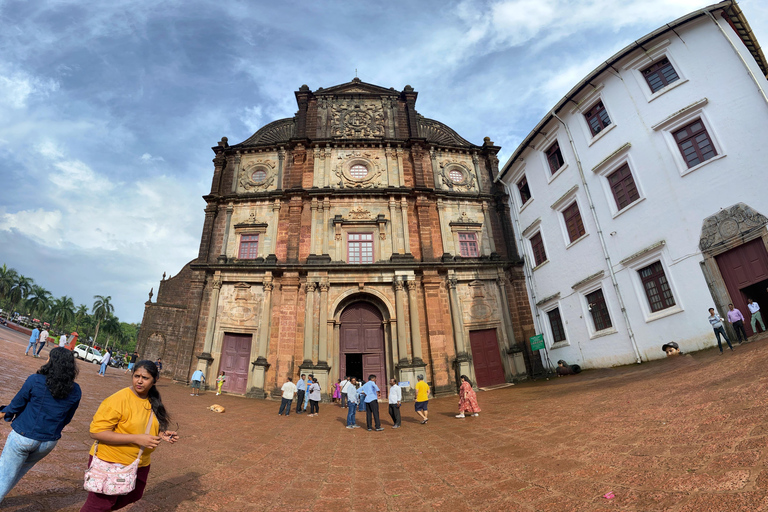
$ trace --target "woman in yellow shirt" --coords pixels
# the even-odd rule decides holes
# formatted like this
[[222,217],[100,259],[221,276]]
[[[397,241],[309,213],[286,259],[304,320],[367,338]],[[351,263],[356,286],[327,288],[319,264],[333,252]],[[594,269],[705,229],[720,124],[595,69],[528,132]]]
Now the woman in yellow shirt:
[[[140,447],[144,448],[139,465],[135,489],[126,495],[108,495],[90,492],[80,512],[95,512],[117,510],[141,499],[146,484],[149,471],[151,454],[163,439],[171,444],[178,440],[178,433],[167,430],[170,417],[162,402],[160,395],[155,386],[159,374],[157,366],[148,359],[136,363],[133,370],[131,387],[127,387],[108,397],[102,402],[94,416],[90,428],[90,437],[98,441],[97,456],[95,445],[90,449],[89,466],[93,456],[108,462],[130,465],[138,456]],[[154,415],[149,435],[145,433],[152,411]]]

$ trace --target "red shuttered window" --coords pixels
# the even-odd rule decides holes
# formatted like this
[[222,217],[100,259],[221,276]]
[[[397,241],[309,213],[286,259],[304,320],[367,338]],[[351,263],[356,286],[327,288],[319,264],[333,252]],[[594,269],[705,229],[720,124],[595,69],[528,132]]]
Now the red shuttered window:
[[553,338],[553,343],[555,343],[566,340],[566,338],[562,321],[559,310],[559,308],[555,308],[547,313],[549,320]]
[[584,115],[589,125],[592,135],[596,135],[611,124],[611,121],[605,108],[601,100]]
[[553,174],[563,166],[564,160],[557,140],[546,152],[547,158],[549,165],[551,173]]
[[648,266],[639,270],[640,277],[652,312],[659,311],[674,306],[675,302],[674,298],[662,266],[660,262],[656,262]]
[[653,64],[642,72],[652,92],[654,93],[660,89],[678,80],[679,77],[674,68],[668,59],[666,57],[660,61]]
[[259,234],[253,235],[241,235],[238,256],[239,259],[256,259],[258,256],[258,242]]
[[524,175],[519,182],[518,180],[517,186],[520,194],[521,204],[523,205],[527,203],[530,199],[532,197],[530,191],[527,181],[527,179]]
[[628,164],[624,165],[609,175],[607,177],[609,184],[614,196],[618,210],[621,210],[630,204],[639,199],[639,194]]
[[463,257],[477,257],[479,256],[477,240],[476,233],[472,232],[467,232],[463,233],[459,233],[459,237],[460,255]]
[[697,120],[677,131],[673,135],[677,144],[686,163],[689,169],[717,155],[715,148],[701,119]]
[[586,297],[596,332],[606,329],[611,328],[612,324],[602,290],[600,289],[585,296]]
[[542,238],[541,233],[536,233],[530,240],[532,251],[534,258],[535,266],[537,266],[544,262],[547,259]]
[[357,264],[373,263],[373,233],[350,233],[348,236],[348,257],[347,262]]
[[585,234],[585,230],[581,216],[579,211],[578,204],[575,202],[563,211],[564,218],[569,239],[570,242],[573,242]]

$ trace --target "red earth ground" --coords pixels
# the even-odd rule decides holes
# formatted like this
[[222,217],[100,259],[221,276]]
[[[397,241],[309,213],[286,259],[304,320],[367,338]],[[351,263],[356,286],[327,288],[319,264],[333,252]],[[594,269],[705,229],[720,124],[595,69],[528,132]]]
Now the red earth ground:
[[[158,386],[165,403],[179,425],[180,443],[160,446],[153,455],[149,482],[143,500],[123,510],[140,511],[456,511],[636,511],[715,512],[768,510],[768,424],[765,407],[768,402],[768,338],[762,337],[720,357],[716,349],[680,358],[611,369],[588,371],[576,376],[520,384],[477,394],[483,412],[476,418],[456,419],[457,397],[430,400],[430,423],[421,426],[410,404],[404,404],[403,427],[394,431],[382,403],[383,432],[345,429],[345,409],[322,403],[318,418],[304,415],[277,416],[279,403],[206,393],[192,398],[187,387],[161,380]],[[54,451],[31,470],[1,504],[4,511],[77,511],[87,497],[81,485],[89,446],[88,426],[101,399],[129,384],[129,376],[110,367],[105,378],[97,377],[97,366],[80,362],[83,397],[79,410]],[[23,356],[27,338],[0,326],[0,403],[6,403],[44,360]],[[205,409],[216,402],[227,407],[223,415]],[[2,422],[0,432],[3,442],[11,427]]]

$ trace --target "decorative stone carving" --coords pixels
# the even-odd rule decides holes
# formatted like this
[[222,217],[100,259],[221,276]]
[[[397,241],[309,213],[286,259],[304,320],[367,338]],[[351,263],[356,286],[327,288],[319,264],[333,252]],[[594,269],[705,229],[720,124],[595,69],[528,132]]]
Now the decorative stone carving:
[[471,143],[462,138],[459,134],[446,125],[440,122],[430,119],[418,115],[418,121],[419,135],[428,141],[443,145],[466,147],[470,147]]
[[234,286],[235,290],[235,301],[249,301],[253,300],[253,296],[250,290],[251,286],[246,283],[238,283]]
[[240,171],[240,176],[239,183],[242,188],[247,191],[258,190],[266,190],[274,183],[275,177],[275,163],[270,160],[258,160],[247,165]]
[[360,100],[344,100],[334,103],[331,108],[332,120],[332,136],[337,137],[361,139],[360,138],[384,137],[384,113],[380,102]]
[[349,212],[349,218],[357,220],[366,220],[371,218],[371,212],[362,208],[361,206],[353,207]]
[[700,239],[699,247],[704,252],[719,246],[725,243],[732,238],[744,235],[768,225],[768,218],[742,202],[721,210],[716,214],[706,218],[703,222]]
[[[342,188],[375,188],[381,186],[381,177],[383,172],[378,162],[379,156],[370,152],[358,150],[354,150],[345,152],[339,151],[337,159],[339,160],[333,172],[339,178],[338,186]],[[350,169],[357,165],[364,166],[368,172],[364,177],[355,177],[350,173]]]
[[475,190],[475,178],[474,174],[468,166],[463,162],[455,160],[445,160],[440,163],[440,173],[444,184],[447,188],[462,191],[466,191]]

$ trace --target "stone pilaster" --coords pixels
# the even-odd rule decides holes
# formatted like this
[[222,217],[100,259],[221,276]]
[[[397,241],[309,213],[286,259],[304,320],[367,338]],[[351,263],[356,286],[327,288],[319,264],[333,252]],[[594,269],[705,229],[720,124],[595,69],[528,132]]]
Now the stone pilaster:
[[284,165],[286,153],[285,149],[281,146],[278,151],[278,167],[276,188],[281,191],[283,187],[283,179]]
[[318,361],[319,365],[327,364],[328,356],[328,297],[329,285],[326,281],[319,284],[320,292],[319,330],[319,338]]
[[227,251],[230,228],[232,215],[234,208],[231,202],[226,208],[226,216],[224,233],[223,237],[221,253],[218,259],[218,263],[226,263],[227,259]]
[[239,151],[234,155],[233,175],[232,182],[231,193],[235,194],[237,190],[238,178],[240,173],[241,163],[241,155]]
[[213,277],[211,288],[211,292],[209,304],[208,317],[204,342],[203,352],[197,356],[198,360],[197,369],[202,370],[206,375],[206,383],[208,380],[207,370],[212,360],[211,352],[213,345],[216,325],[216,321],[220,292],[222,286],[222,282],[220,272],[216,272]]
[[316,283],[312,282],[307,282],[305,288],[307,293],[305,311],[304,339],[303,354],[303,364],[312,364],[313,340],[314,297],[314,293],[316,289]]
[[396,308],[397,322],[397,334],[398,358],[400,363],[407,363],[408,361],[407,353],[406,326],[404,310],[404,298],[403,281],[399,278],[395,278],[394,283]]
[[421,342],[420,327],[421,323],[419,317],[417,295],[417,284],[415,280],[407,281],[408,292],[409,310],[411,334],[411,345],[412,361],[414,364],[423,363]]

